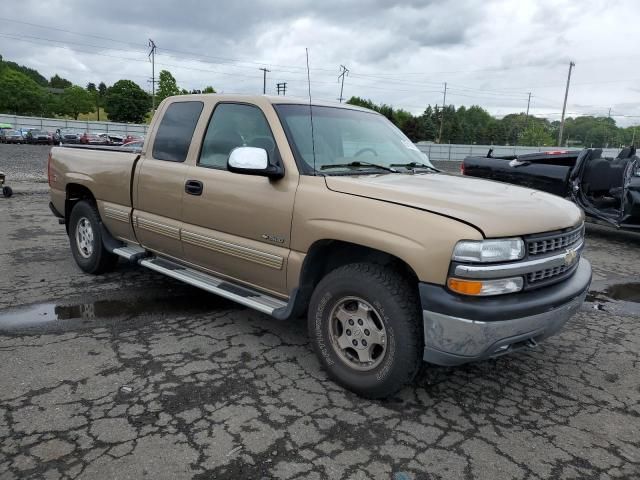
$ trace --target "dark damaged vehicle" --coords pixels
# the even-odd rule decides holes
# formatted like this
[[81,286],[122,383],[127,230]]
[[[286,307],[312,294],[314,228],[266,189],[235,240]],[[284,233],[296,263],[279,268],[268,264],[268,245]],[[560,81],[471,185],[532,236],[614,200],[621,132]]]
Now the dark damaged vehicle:
[[602,149],[564,150],[543,152],[513,156],[494,157],[491,149],[485,157],[472,156],[465,158],[461,166],[461,174],[514,184],[548,192],[571,200],[581,207],[590,219],[600,223],[605,223],[623,229],[640,231],[640,159],[637,155],[635,147],[628,147],[621,150],[616,158],[602,157]]

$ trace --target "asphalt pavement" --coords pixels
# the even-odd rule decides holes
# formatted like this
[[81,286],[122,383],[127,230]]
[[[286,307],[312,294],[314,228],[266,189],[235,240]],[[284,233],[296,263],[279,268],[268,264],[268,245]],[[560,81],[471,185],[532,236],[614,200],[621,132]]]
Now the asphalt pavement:
[[281,322],[146,270],[121,263],[114,272],[100,276],[85,275],[74,265],[64,228],[49,212],[46,179],[47,147],[0,145],[0,166],[16,194],[10,199],[0,198],[0,479],[209,479],[214,478],[353,479],[640,479],[640,236],[593,226],[588,227],[585,255],[593,264],[594,280],[588,301],[561,333],[533,349],[502,358],[454,368],[424,366],[415,383],[387,401],[364,400],[329,381],[317,362],[308,340],[304,321]]

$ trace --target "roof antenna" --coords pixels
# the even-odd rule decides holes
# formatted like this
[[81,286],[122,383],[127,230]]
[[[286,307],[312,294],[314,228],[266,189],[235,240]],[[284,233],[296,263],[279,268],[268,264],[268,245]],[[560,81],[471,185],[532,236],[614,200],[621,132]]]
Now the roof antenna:
[[312,143],[313,163],[314,175],[318,174],[317,173],[316,168],[315,142],[314,137],[314,130],[312,108],[311,88],[310,79],[309,58],[308,49],[309,48],[305,48],[306,54],[306,60],[308,83],[309,107],[310,117],[311,135]]

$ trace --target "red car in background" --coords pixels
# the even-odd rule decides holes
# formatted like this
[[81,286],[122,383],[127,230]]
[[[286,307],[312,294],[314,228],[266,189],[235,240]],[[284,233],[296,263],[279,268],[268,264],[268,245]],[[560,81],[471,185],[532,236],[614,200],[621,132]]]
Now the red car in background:
[[123,143],[123,145],[128,143],[135,142],[142,142],[144,141],[144,137],[139,135],[128,135],[124,138]]
[[109,144],[108,137],[102,136],[95,133],[86,132],[81,135],[80,140],[79,140],[81,144],[90,145],[105,145]]

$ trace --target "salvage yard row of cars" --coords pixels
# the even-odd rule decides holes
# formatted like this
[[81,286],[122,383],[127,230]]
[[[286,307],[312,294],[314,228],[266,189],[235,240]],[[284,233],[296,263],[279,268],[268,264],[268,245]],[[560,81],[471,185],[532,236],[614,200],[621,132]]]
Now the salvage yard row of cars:
[[82,132],[72,129],[58,129],[54,132],[51,132],[39,129],[16,129],[15,128],[0,128],[0,143],[13,144],[46,144],[50,145],[71,144],[97,145],[100,146],[122,146],[126,145],[131,148],[141,148],[144,137],[139,135],[121,135],[113,133],[99,133],[86,131]]

